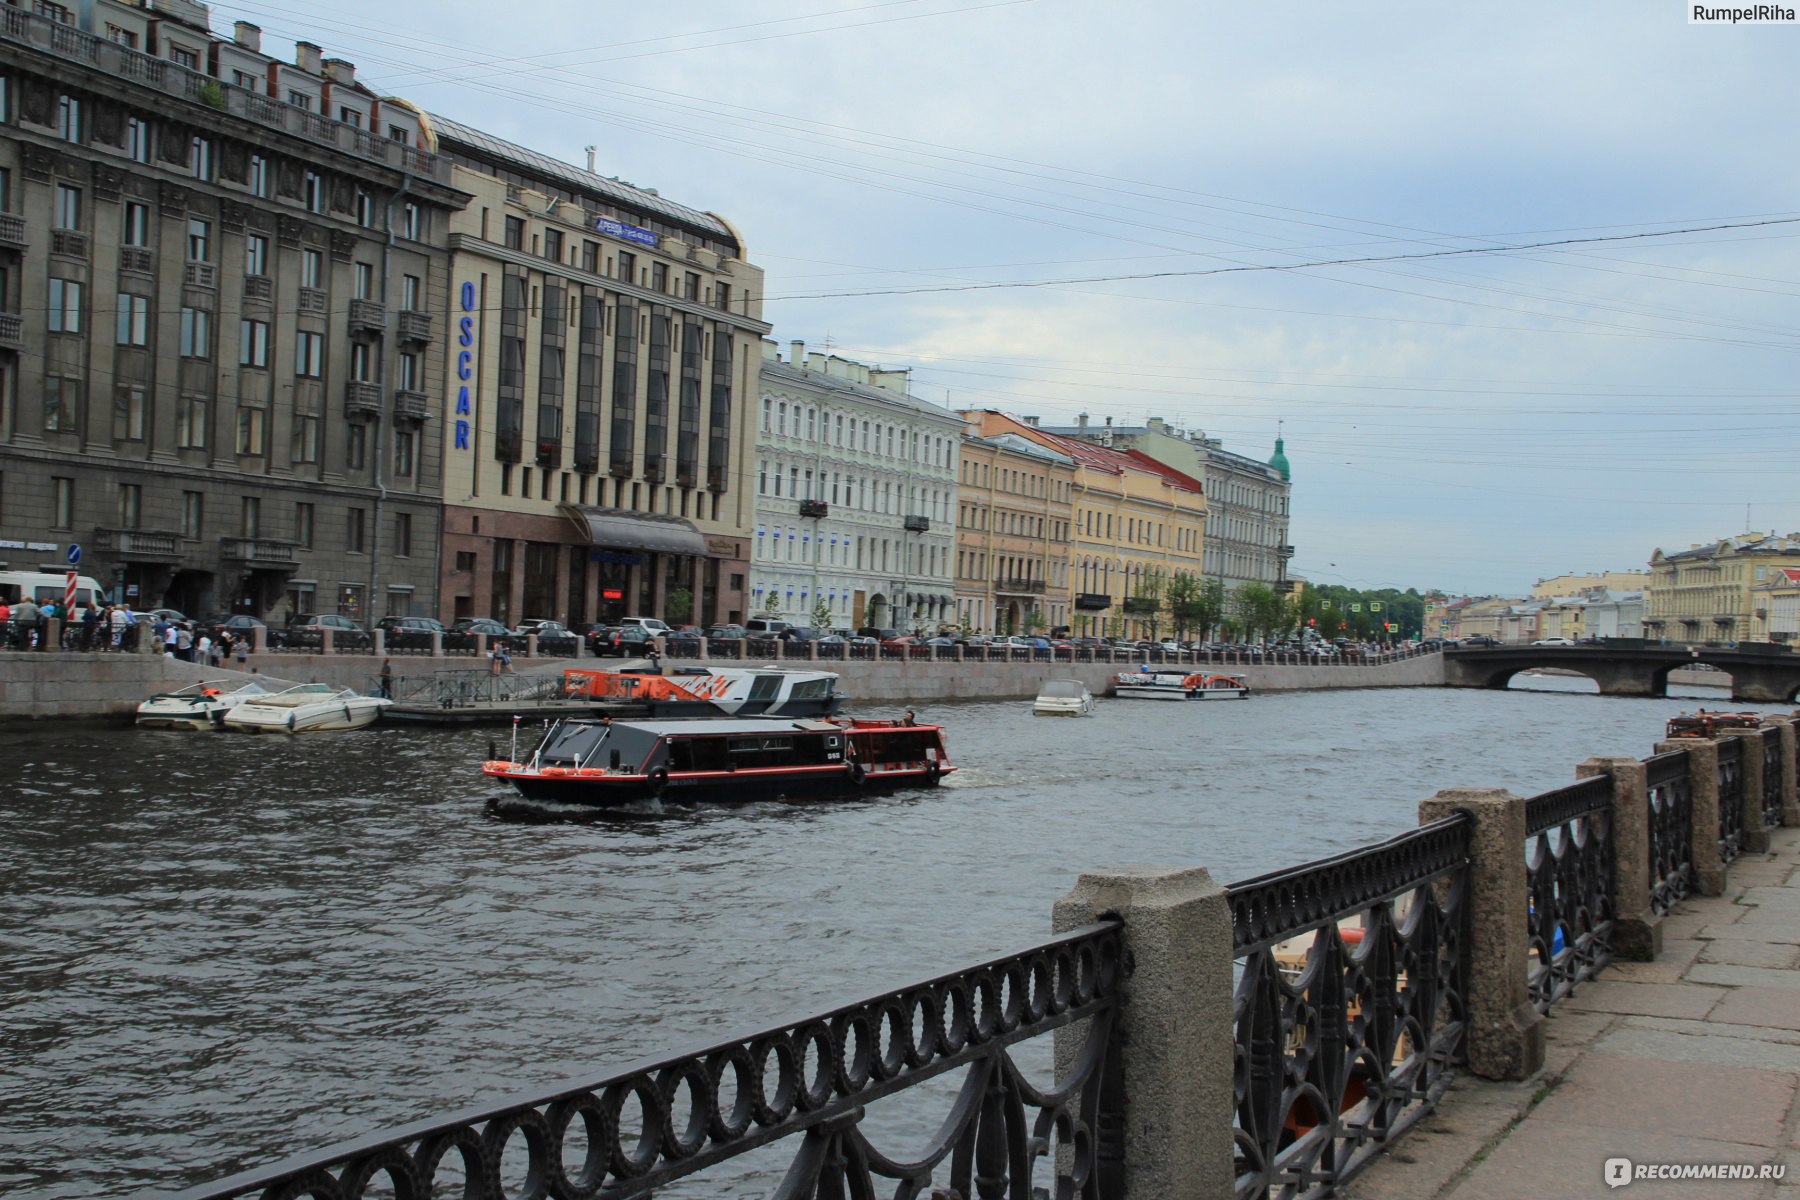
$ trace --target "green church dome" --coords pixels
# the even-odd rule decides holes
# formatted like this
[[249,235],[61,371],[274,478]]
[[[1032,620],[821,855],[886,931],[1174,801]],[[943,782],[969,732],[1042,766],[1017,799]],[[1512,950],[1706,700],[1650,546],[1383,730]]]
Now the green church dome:
[[1290,482],[1290,464],[1284,452],[1284,440],[1278,436],[1275,443],[1275,452],[1267,464],[1279,472],[1284,482]]

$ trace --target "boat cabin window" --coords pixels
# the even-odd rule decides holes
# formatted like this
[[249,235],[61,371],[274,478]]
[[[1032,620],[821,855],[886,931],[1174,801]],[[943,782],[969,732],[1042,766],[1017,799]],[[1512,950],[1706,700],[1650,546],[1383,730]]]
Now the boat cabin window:
[[802,700],[822,699],[831,696],[834,679],[826,678],[797,681],[792,688],[791,695],[794,699]]
[[605,726],[566,722],[551,731],[540,748],[539,757],[541,764],[547,766],[578,766],[591,757],[608,732]]
[[756,676],[753,680],[748,699],[752,701],[773,699],[778,693],[783,676],[774,674]]
[[1039,696],[1049,698],[1058,698],[1079,699],[1083,694],[1084,690],[1081,684],[1075,681],[1061,680],[1052,680],[1044,683],[1040,688]]
[[925,759],[928,751],[940,749],[941,744],[938,731],[934,729],[922,730],[898,730],[855,735],[859,755],[872,762],[915,762]]

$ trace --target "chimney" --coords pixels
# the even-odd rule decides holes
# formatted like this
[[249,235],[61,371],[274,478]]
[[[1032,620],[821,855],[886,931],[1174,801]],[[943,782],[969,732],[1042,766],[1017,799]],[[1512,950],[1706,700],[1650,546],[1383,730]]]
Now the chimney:
[[1078,431],[1085,432],[1088,426],[1089,414],[1085,411],[1078,414]]
[[1147,419],[1147,425],[1150,430],[1158,432],[1164,431],[1165,427],[1165,422],[1163,418],[1159,417],[1151,417]]
[[1107,416],[1105,419],[1105,423],[1106,427],[1110,428],[1113,424],[1113,420],[1111,416]]
[[310,74],[317,75],[321,73],[321,47],[309,42],[296,42],[294,65],[299,69]]
[[355,86],[355,65],[343,59],[324,60],[323,67],[325,72],[334,84],[345,86]]
[[1037,416],[1025,416],[1022,419],[1025,424],[1035,428],[1039,426],[1041,419]]
[[252,52],[260,53],[261,37],[261,27],[247,21],[239,20],[234,24],[234,40],[236,44]]
[[805,369],[807,361],[806,348],[804,341],[790,341],[790,365],[798,369]]
[[589,145],[585,147],[587,159],[587,171],[591,174],[595,173],[596,167],[596,155],[597,147],[594,145]]

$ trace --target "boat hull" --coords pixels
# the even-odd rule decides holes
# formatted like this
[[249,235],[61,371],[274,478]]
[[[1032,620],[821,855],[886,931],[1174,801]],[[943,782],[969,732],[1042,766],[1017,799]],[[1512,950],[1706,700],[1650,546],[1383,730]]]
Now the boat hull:
[[371,697],[359,697],[348,700],[335,700],[288,708],[250,704],[240,706],[225,715],[223,722],[225,728],[237,732],[291,734],[346,731],[367,727],[375,722],[389,702]]
[[137,714],[135,723],[139,728],[193,731],[205,731],[217,729],[224,710],[222,706],[199,710],[178,711],[174,710],[146,711],[141,706]]
[[[858,781],[842,765],[792,770],[676,773],[659,782],[640,775],[551,776],[540,772],[503,770],[515,764],[495,763],[484,767],[484,773],[512,784],[524,802],[569,807],[608,809],[648,805],[741,804],[762,802],[853,798],[905,788],[933,786],[956,768],[947,766],[939,772],[916,768],[870,771]],[[502,803],[499,808],[517,807]]]

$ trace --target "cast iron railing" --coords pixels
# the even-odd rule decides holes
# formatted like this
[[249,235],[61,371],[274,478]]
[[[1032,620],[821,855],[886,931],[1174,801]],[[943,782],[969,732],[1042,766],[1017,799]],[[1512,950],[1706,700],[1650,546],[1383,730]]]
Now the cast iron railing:
[[1387,1143],[1432,1109],[1451,1082],[1454,1064],[1461,1060],[1465,1025],[1470,819],[1460,814],[1363,849],[1233,885],[1228,889],[1240,972],[1234,1009],[1236,1194],[1240,1197],[1324,1195],[1362,1169]]
[[1646,760],[1649,813],[1649,873],[1651,910],[1656,915],[1666,915],[1689,891],[1692,875],[1692,799],[1687,750],[1676,750],[1655,755]]
[[1612,810],[1613,782],[1609,776],[1598,776],[1528,799],[1525,856],[1528,882],[1530,951],[1528,985],[1530,999],[1539,1012],[1546,1012],[1580,983],[1590,980],[1611,961],[1614,920],[1615,847]]
[[1743,784],[1743,738],[1734,736],[1717,740],[1718,850],[1721,863],[1728,865],[1739,857],[1742,851],[1746,799]]
[[486,704],[560,703],[566,700],[561,674],[492,674],[491,670],[475,671],[445,671],[427,675],[395,677],[392,698],[401,703],[451,709]]
[[[1059,936],[1036,946],[810,1017],[525,1098],[403,1126],[190,1189],[179,1200],[313,1196],[359,1200],[367,1194],[430,1197],[441,1170],[462,1176],[453,1191],[468,1200],[548,1196],[600,1200],[648,1196],[672,1181],[791,1135],[801,1139],[778,1197],[873,1197],[876,1178],[896,1181],[895,1195],[1118,1197],[1121,1168],[1116,1156],[1122,1108],[1115,1021],[1121,973],[1121,926],[1109,921]],[[954,1104],[930,1141],[905,1159],[877,1150],[861,1127],[866,1105],[960,1067],[967,1069]],[[1061,1078],[1045,1090],[1028,1083],[1007,1050],[1014,1044],[1085,1019],[1086,1037]],[[523,1157],[521,1171],[504,1170]]]
[[1779,728],[1762,730],[1761,752],[1763,764],[1761,806],[1763,829],[1768,830],[1780,827],[1783,819],[1782,807],[1783,773],[1782,744]]

